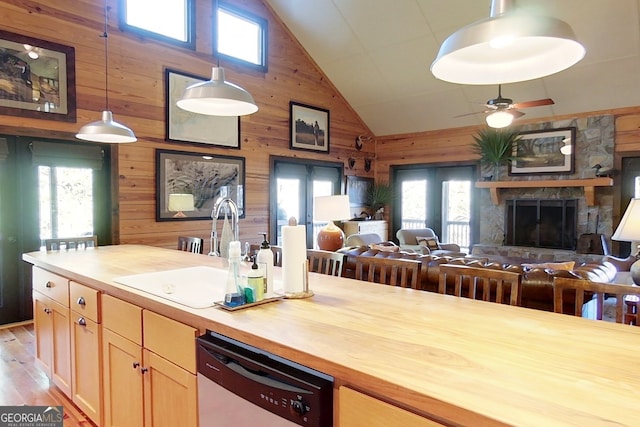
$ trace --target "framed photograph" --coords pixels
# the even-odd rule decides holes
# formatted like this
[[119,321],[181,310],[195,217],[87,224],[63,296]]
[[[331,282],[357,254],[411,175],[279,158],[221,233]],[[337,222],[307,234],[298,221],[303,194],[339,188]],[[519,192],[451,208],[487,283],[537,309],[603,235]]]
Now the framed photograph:
[[359,207],[367,205],[367,196],[370,189],[374,182],[374,178],[369,178],[354,176],[346,176],[346,194],[348,195],[351,208],[352,207]]
[[0,30],[0,114],[72,122],[76,122],[75,61],[75,49],[71,47]]
[[240,116],[208,116],[187,111],[177,107],[176,102],[181,98],[184,91],[190,85],[206,81],[205,78],[182,72],[169,69],[165,69],[166,117],[166,141],[205,144],[240,149]]
[[220,197],[230,197],[238,206],[238,213],[240,218],[244,218],[244,202],[245,158],[178,151],[156,149],[156,180],[157,184],[156,205],[156,221],[177,221],[210,219],[215,201]]
[[546,130],[523,132],[519,134],[520,139],[514,144],[512,154],[514,158],[509,165],[509,175],[528,174],[571,174],[574,170],[576,127],[571,127]]
[[328,153],[330,140],[329,125],[330,114],[328,110],[290,101],[290,148],[323,152]]

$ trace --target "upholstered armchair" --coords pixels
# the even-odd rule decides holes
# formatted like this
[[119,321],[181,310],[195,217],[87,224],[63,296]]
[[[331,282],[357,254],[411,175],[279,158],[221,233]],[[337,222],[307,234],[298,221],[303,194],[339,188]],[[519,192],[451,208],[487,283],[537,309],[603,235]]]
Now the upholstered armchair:
[[452,243],[440,243],[438,237],[431,228],[424,228],[420,229],[399,229],[396,234],[401,250],[409,251],[409,250],[424,254],[457,256],[465,256],[466,254],[462,252],[459,245]]

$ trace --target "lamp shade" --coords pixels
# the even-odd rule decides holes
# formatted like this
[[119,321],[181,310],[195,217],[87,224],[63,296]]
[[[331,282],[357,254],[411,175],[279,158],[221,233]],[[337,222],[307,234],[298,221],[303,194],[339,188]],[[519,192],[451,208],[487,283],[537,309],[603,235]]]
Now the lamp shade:
[[625,212],[621,221],[612,237],[613,240],[624,241],[640,241],[640,199],[633,198],[630,202]]
[[493,0],[491,16],[464,27],[449,36],[442,44],[436,58],[431,66],[431,71],[436,78],[453,83],[482,85],[511,83],[539,78],[559,72],[574,65],[584,57],[586,50],[577,40],[571,27],[565,22],[555,18],[514,12],[504,13],[506,8],[513,5],[513,0]]
[[131,129],[113,120],[112,112],[107,110],[102,112],[102,120],[92,122],[82,126],[76,136],[78,139],[95,142],[108,143],[129,143],[137,141],[137,138]]
[[325,221],[342,220],[349,219],[351,216],[350,212],[349,199],[347,195],[335,195],[331,196],[322,196],[314,198],[314,221],[318,222]]
[[258,108],[252,96],[244,89],[232,83],[225,81],[225,76],[224,69],[220,67],[213,67],[211,80],[195,84],[186,88],[181,99],[175,104],[180,108],[192,112],[206,115],[223,116],[238,116],[251,114],[257,112]]
[[498,110],[487,115],[485,119],[489,127],[496,128],[503,128],[509,126],[512,122],[514,118],[512,114],[507,111],[502,111]]

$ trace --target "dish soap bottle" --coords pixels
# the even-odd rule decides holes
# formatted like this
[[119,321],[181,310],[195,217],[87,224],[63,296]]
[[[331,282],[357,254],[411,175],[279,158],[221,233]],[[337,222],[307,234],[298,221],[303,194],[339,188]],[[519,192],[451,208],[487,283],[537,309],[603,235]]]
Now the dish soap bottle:
[[245,304],[244,291],[240,283],[240,277],[239,266],[241,259],[240,241],[232,241],[229,243],[228,256],[229,267],[227,275],[224,304],[229,307],[236,307]]
[[274,260],[274,256],[266,237],[267,233],[261,233],[263,237],[263,241],[257,255],[257,263],[262,269],[265,285],[264,294],[267,298],[273,296],[274,290],[273,274]]
[[248,274],[248,278],[247,282],[249,287],[253,288],[254,292],[254,297],[255,303],[264,299],[264,294],[265,282],[263,274],[257,262],[257,257],[253,256],[253,263],[250,271]]

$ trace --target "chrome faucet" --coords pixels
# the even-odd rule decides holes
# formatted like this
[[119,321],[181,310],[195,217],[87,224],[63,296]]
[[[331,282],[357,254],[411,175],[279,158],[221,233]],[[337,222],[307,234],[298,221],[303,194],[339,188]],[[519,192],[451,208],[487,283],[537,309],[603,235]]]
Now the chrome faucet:
[[209,256],[220,256],[218,249],[217,220],[223,207],[231,212],[231,225],[234,235],[234,240],[239,241],[239,217],[237,204],[229,197],[219,197],[216,201],[213,207],[211,215],[212,220],[212,228],[210,240],[210,249]]

